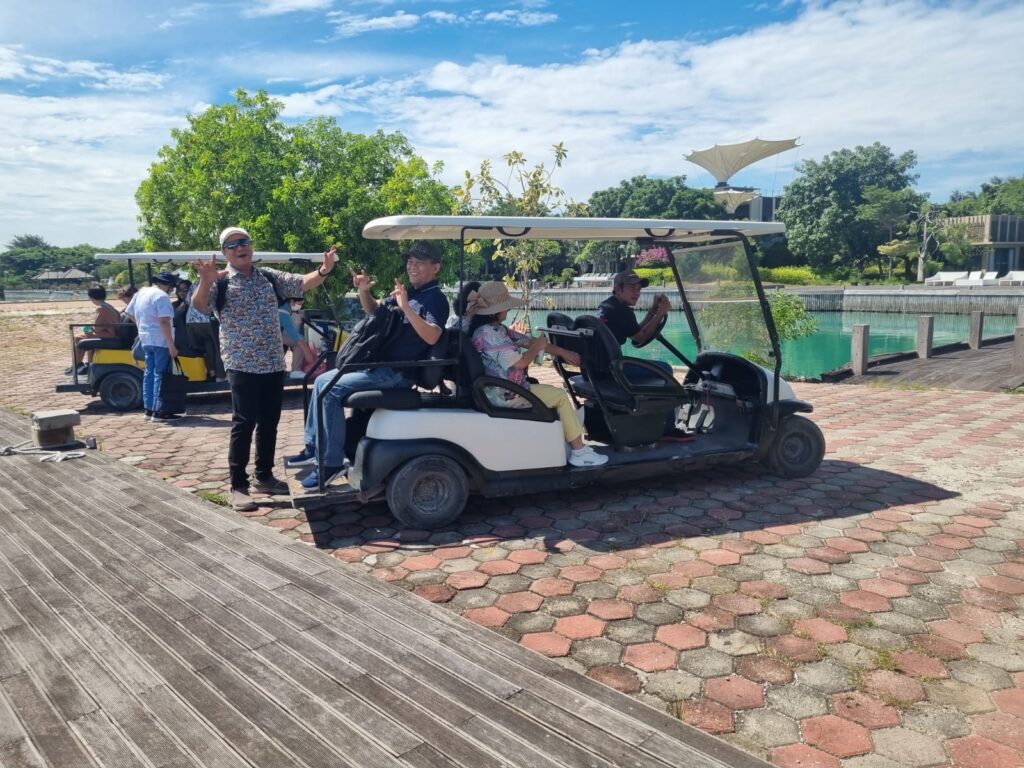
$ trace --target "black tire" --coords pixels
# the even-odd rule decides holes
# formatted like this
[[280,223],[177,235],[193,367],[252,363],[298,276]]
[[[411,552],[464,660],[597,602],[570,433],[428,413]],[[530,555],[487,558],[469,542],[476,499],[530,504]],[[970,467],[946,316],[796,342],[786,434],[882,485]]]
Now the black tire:
[[820,429],[813,421],[793,414],[783,421],[765,457],[765,462],[771,471],[786,478],[798,478],[810,475],[818,468],[823,459],[826,447],[824,437]]
[[438,455],[425,455],[409,460],[390,476],[387,482],[386,493],[388,505],[396,519],[405,527],[426,530],[433,530],[454,522],[463,511],[469,494],[469,483],[463,468],[451,458]]
[[127,372],[113,372],[104,376],[99,385],[99,391],[101,399],[107,406],[116,411],[126,411],[138,409],[142,404],[142,394],[141,377]]

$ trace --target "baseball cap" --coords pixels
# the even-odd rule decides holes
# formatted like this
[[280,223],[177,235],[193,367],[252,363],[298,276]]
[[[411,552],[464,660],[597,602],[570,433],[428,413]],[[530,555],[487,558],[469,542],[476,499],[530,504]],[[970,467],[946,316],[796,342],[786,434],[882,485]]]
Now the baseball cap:
[[219,242],[222,247],[231,234],[236,234],[247,238],[251,238],[248,232],[243,228],[236,226],[231,226],[222,230],[219,236]]
[[627,285],[638,284],[642,287],[647,287],[649,284],[649,280],[645,278],[641,278],[633,269],[626,269],[616,274],[613,279],[613,287],[621,287]]
[[414,258],[418,260],[439,263],[442,261],[442,252],[434,243],[424,240],[417,240],[403,254],[404,259]]

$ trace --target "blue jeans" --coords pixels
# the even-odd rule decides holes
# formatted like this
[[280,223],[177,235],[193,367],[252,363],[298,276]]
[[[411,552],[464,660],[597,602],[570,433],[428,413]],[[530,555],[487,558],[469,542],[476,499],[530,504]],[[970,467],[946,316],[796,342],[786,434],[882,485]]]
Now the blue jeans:
[[362,371],[355,371],[343,374],[332,388],[326,389],[338,371],[330,370],[318,376],[314,382],[305,428],[304,439],[307,448],[316,447],[317,423],[317,402],[323,397],[324,419],[324,443],[319,447],[323,452],[324,466],[334,468],[343,466],[346,427],[343,402],[351,394],[358,391],[382,389],[411,388],[413,382],[398,370],[391,368],[379,368]]
[[161,374],[170,370],[171,361],[168,348],[160,346],[144,346],[145,362],[145,369],[143,377],[143,398],[144,410],[154,411],[160,396]]

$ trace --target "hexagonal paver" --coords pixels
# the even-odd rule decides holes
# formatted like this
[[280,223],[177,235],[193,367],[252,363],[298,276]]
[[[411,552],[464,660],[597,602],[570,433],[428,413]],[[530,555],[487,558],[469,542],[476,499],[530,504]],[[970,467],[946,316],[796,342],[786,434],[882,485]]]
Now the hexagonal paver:
[[835,715],[857,723],[869,729],[874,729],[898,726],[901,722],[900,713],[896,708],[881,701],[863,692],[852,691],[837,694],[832,697],[832,710]]
[[805,744],[792,744],[786,746],[773,749],[770,754],[771,761],[782,768],[840,768],[840,761],[833,756]]
[[707,634],[703,631],[687,624],[664,625],[657,629],[655,636],[658,641],[678,650],[688,650],[703,647],[707,642]]
[[765,709],[744,711],[737,717],[736,733],[747,740],[766,747],[776,747],[794,743],[800,740],[799,728],[797,722],[781,714]]
[[834,715],[826,715],[802,720],[801,725],[806,743],[841,758],[845,758],[866,753],[872,749],[872,741],[869,731],[861,725]]
[[818,643],[823,643],[827,644],[843,642],[847,640],[847,632],[843,627],[820,618],[799,620],[793,626],[794,635],[805,636]]
[[840,601],[845,605],[870,613],[891,610],[891,605],[888,599],[874,593],[861,590],[857,591],[843,592],[839,597]]
[[475,608],[468,610],[463,613],[464,618],[485,627],[499,627],[505,624],[510,617],[510,613],[493,606],[481,608]]
[[558,619],[555,624],[554,631],[574,640],[578,640],[599,637],[605,629],[606,622],[589,615],[576,615]]
[[980,736],[971,736],[949,741],[947,746],[951,757],[955,766],[966,768],[970,766],[977,766],[981,768],[1015,768],[1021,765],[1019,754],[1007,747]]
[[906,585],[899,582],[881,578],[874,578],[870,579],[862,579],[857,583],[861,590],[873,593],[887,598],[904,597],[909,596],[910,592]]
[[707,698],[718,702],[734,710],[740,710],[757,708],[764,705],[764,693],[761,686],[743,677],[735,675],[711,679],[706,682],[704,692]]
[[759,653],[762,649],[761,640],[757,637],[738,630],[728,630],[712,633],[708,637],[708,643],[710,647],[718,651],[734,656],[749,655]]
[[766,642],[766,649],[770,652],[796,662],[816,661],[819,657],[818,645],[814,641],[797,637],[793,635],[784,635],[779,637],[769,638]]
[[571,594],[574,588],[574,583],[565,579],[550,577],[540,579],[536,581],[530,586],[530,590],[539,594],[545,597],[549,597],[557,595],[566,595]]
[[572,644],[570,640],[562,635],[554,632],[524,634],[520,641],[523,645],[542,654],[553,657],[560,657],[568,654]]
[[624,600],[612,599],[593,600],[587,608],[587,612],[605,621],[620,619],[624,619],[632,617],[635,612],[635,605]]
[[888,670],[881,669],[871,671],[865,675],[865,687],[867,692],[886,702],[894,702],[911,703],[925,699],[925,690],[919,682],[910,677]]
[[623,662],[646,672],[666,670],[675,666],[678,655],[677,651],[659,643],[652,642],[626,646]]
[[949,673],[945,666],[938,659],[912,651],[904,651],[894,655],[897,670],[917,678],[924,678],[941,679],[949,677]]
[[641,684],[638,676],[634,671],[618,665],[593,667],[586,674],[602,683],[625,693],[638,693],[641,689]]
[[587,565],[575,565],[561,569],[560,576],[564,579],[577,583],[595,581],[601,578],[603,572],[601,569]]
[[685,701],[680,704],[680,716],[684,721],[705,731],[714,734],[726,733],[734,730],[733,712],[719,703],[703,699],[693,701]]
[[793,678],[793,672],[787,664],[778,659],[762,655],[743,657],[737,661],[736,668],[737,673],[755,682],[778,684],[789,683]]
[[[902,727],[873,730],[872,737],[876,753],[895,761],[902,766],[922,767],[939,765],[946,762],[946,754],[941,743],[932,736],[924,734]],[[964,765],[975,765],[982,768],[986,763],[970,763]]]
[[489,576],[478,571],[463,571],[465,572],[454,573],[446,578],[446,583],[457,590],[472,589],[482,587],[488,582]]
[[826,574],[830,572],[830,565],[820,560],[804,557],[798,557],[786,560],[786,567],[799,573],[806,574]]
[[536,611],[543,604],[543,597],[538,594],[531,592],[515,592],[517,593],[502,594],[495,603],[495,607],[499,608],[511,614]]

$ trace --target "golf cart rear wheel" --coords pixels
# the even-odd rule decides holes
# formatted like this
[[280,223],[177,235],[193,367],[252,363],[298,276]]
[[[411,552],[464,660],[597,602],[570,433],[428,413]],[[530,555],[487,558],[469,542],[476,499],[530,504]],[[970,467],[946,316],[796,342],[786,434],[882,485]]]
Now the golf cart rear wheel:
[[449,524],[459,517],[465,506],[469,490],[468,480],[461,466],[449,457],[437,455],[427,455],[414,458],[402,465],[388,480],[386,491],[388,505],[397,520],[406,527],[427,530],[432,530]]
[[816,470],[822,461],[825,451],[825,440],[820,428],[812,421],[800,416],[788,416],[780,426],[777,434],[766,456],[766,463],[773,472],[787,478],[796,478],[808,476]]
[[116,411],[127,411],[139,408],[142,403],[142,390],[140,377],[126,372],[113,372],[105,376],[99,384],[99,393],[102,400],[107,406]]

